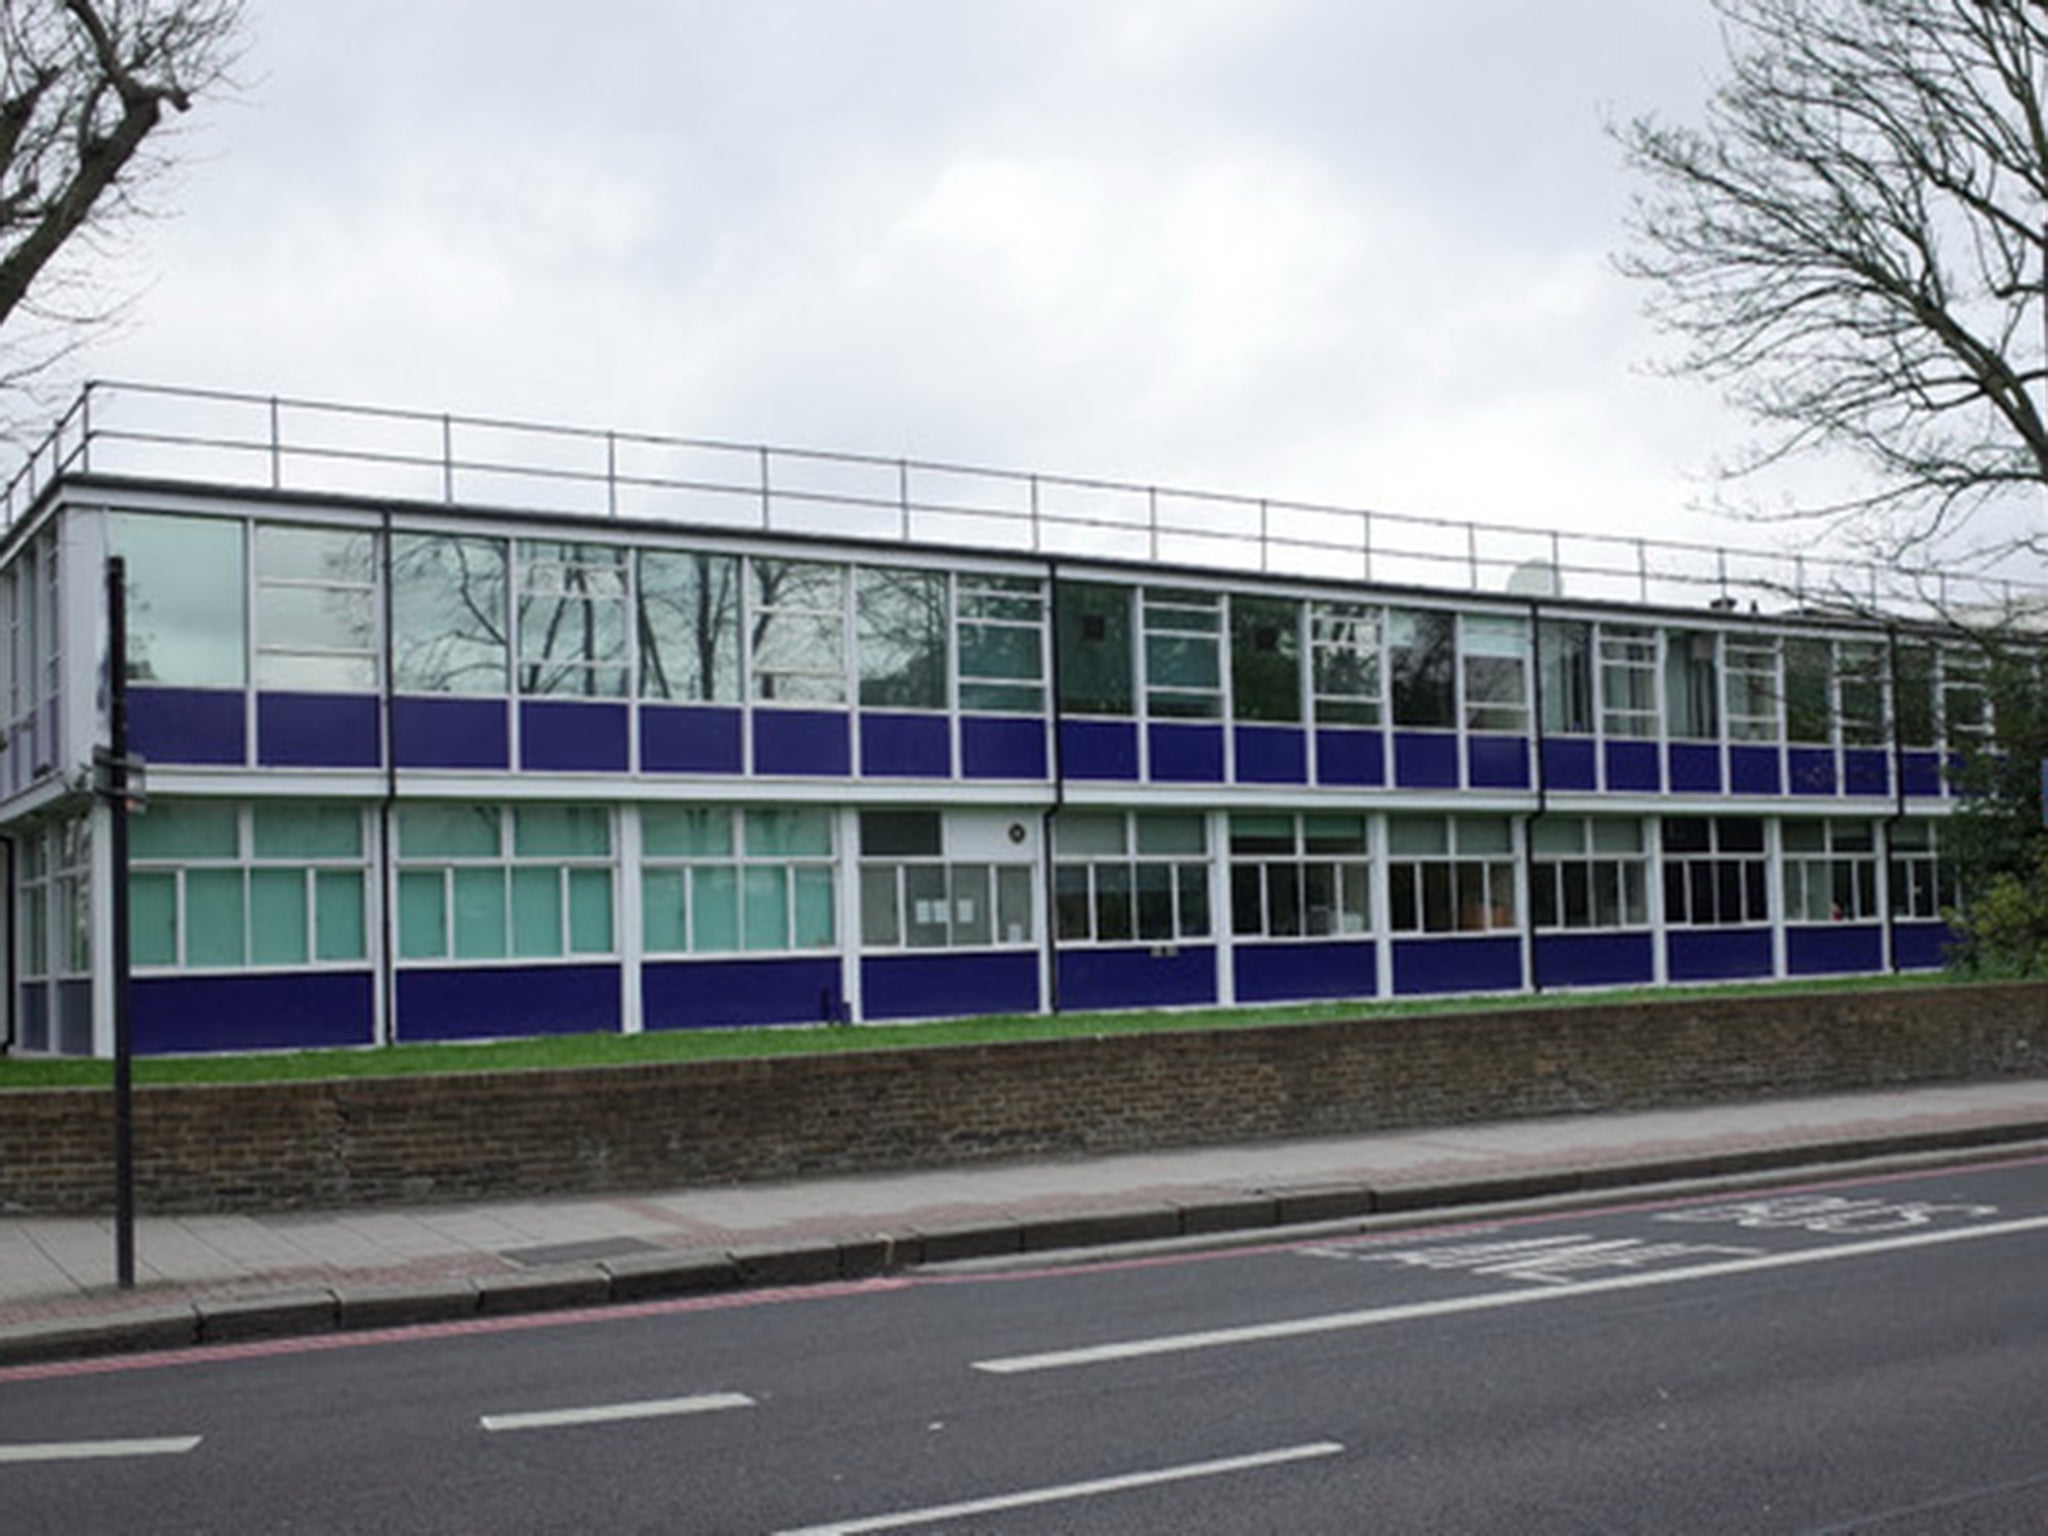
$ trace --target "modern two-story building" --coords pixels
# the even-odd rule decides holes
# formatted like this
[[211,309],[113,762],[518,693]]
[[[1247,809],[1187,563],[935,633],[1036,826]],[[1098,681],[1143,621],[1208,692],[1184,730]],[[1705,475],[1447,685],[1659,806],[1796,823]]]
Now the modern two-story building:
[[1987,737],[1983,653],[1900,608],[1881,618],[1881,573],[1652,541],[1493,528],[1010,472],[125,386],[90,387],[9,491],[0,573],[0,820],[12,916],[4,1039],[24,1055],[110,1049],[112,860],[91,767],[106,734],[107,559],[125,563],[130,749],[147,763],[147,804],[129,819],[134,1046],[161,1052],[1494,992],[1882,972],[1940,965],[1945,762]]

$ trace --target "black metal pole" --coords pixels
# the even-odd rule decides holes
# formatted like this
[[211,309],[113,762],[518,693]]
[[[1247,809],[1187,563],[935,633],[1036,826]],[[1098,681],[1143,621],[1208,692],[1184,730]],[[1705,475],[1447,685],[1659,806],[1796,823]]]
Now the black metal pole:
[[107,561],[106,575],[108,627],[107,683],[108,693],[108,761],[103,782],[109,807],[110,931],[114,1072],[114,1154],[116,1223],[116,1276],[119,1289],[132,1290],[135,1282],[135,1216],[132,1107],[132,1053],[129,1020],[129,954],[128,825],[125,573],[124,560],[116,555]]

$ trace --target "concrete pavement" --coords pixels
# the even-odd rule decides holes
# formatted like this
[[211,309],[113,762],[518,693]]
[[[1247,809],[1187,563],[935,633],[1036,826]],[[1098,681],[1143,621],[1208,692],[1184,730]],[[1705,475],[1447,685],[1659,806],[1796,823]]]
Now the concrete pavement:
[[172,1348],[331,1330],[403,1326],[555,1308],[595,1306],[737,1288],[853,1279],[920,1266],[1122,1243],[1250,1236],[1316,1223],[1360,1224],[1433,1212],[1467,1215],[1492,1202],[1583,1197],[1624,1187],[1735,1181],[1776,1170],[1871,1166],[1874,1161],[2003,1149],[2013,1155],[2048,1155],[2048,1080],[2018,1080],[1651,1112],[1551,1118],[1273,1144],[564,1199],[268,1215],[141,1217],[137,1230],[137,1289],[115,1290],[112,1219],[0,1218],[0,1366],[130,1349]]

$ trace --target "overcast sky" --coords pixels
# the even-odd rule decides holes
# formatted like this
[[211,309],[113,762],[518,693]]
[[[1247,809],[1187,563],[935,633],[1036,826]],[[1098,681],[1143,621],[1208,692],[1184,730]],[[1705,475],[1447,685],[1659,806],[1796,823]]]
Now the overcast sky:
[[164,219],[139,233],[111,277],[137,297],[127,326],[81,361],[81,374],[1119,478],[1456,518],[1765,543],[1764,535],[1695,516],[1707,467],[1740,428],[1707,389],[1650,375],[1660,343],[1610,258],[1623,245],[1630,181],[1602,124],[1646,110],[1695,116],[1722,57],[1707,0],[595,0],[573,6],[529,0],[253,0],[242,99],[195,112]]

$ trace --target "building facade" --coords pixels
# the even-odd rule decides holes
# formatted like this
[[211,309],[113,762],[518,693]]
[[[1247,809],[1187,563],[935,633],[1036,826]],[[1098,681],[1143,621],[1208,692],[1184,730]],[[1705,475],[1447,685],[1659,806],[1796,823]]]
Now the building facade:
[[13,488],[0,579],[6,737],[0,779],[12,931],[6,1039],[19,1054],[104,1054],[111,1046],[109,810],[92,795],[93,752],[105,741],[106,559],[125,561],[130,749],[147,763],[147,807],[130,817],[131,1021],[137,1051],[221,1050],[1494,992],[1889,972],[1941,965],[1946,763],[1990,732],[1983,653],[1912,623],[1816,612],[1804,589],[1713,551],[1614,539],[1576,561],[1559,537],[985,471],[126,387],[94,386]]

